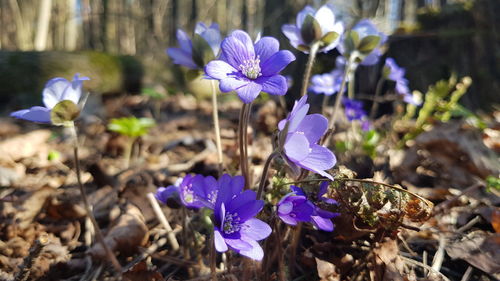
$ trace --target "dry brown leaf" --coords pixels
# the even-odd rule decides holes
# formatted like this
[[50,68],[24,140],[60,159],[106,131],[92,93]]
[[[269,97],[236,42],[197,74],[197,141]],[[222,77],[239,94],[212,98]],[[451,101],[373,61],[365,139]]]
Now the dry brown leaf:
[[[139,246],[143,246],[146,242],[147,238],[148,229],[144,222],[144,218],[140,210],[136,207],[130,204],[126,206],[126,211],[117,220],[106,235],[105,242],[111,250],[126,254],[132,254],[136,252]],[[106,259],[106,255],[100,243],[96,243],[89,251],[90,255],[102,259]]]
[[462,259],[474,266],[490,274],[496,274],[500,273],[500,254],[500,234],[496,234],[480,231],[477,231],[470,233],[466,236],[449,243],[445,250],[449,256],[454,259]]
[[17,207],[18,211],[16,212],[15,216],[20,228],[23,229],[27,227],[31,224],[33,220],[38,214],[42,209],[46,202],[48,198],[54,194],[56,190],[50,187],[44,187],[34,192],[27,200],[22,203],[22,205]]
[[374,273],[378,277],[373,279],[378,280],[389,280],[393,281],[404,280],[402,274],[404,269],[404,265],[401,259],[398,254],[399,250],[396,241],[392,239],[386,238],[386,240],[377,247],[373,251],[375,255],[377,265]]
[[492,211],[491,223],[494,229],[497,234],[500,233],[500,210],[496,209]]
[[135,265],[129,270],[123,274],[123,281],[142,281],[146,280],[151,281],[163,281],[165,280],[162,275],[158,271],[148,268],[148,266],[145,261],[142,261]]
[[25,134],[10,138],[1,142],[0,143],[0,159],[12,160],[16,161],[25,158],[31,157],[39,153],[44,150],[47,151],[46,145],[45,145],[51,134],[51,130],[36,130]]
[[339,278],[341,278],[340,274],[336,272],[335,267],[335,265],[329,262],[315,258],[317,266],[317,271],[321,281],[338,281],[342,280]]

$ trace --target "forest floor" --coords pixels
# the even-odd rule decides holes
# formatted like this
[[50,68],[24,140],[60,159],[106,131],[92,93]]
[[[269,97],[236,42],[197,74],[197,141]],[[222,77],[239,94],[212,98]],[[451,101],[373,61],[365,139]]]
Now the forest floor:
[[[77,122],[84,185],[108,246],[116,253],[123,270],[116,276],[101,247],[94,239],[94,230],[86,216],[74,171],[70,134],[65,129],[22,122],[7,117],[0,120],[0,280],[153,280],[210,280],[209,253],[210,232],[202,212],[161,206],[181,247],[174,249],[147,196],[159,187],[174,184],[178,178],[188,173],[217,176],[217,158],[211,119],[211,103],[186,95],[173,95],[162,102],[161,116],[156,116],[153,104],[144,96],[111,97],[92,108],[92,114],[85,114]],[[332,171],[336,179],[344,177],[328,195],[338,201],[340,216],[333,219],[337,228],[331,233],[314,230],[311,226],[290,227],[275,221],[277,232],[262,243],[267,256],[263,263],[252,262],[236,254],[217,255],[218,280],[381,280],[499,280],[500,272],[500,199],[498,190],[488,187],[487,176],[499,172],[500,126],[497,119],[483,132],[459,120],[434,124],[407,145],[399,148],[395,145],[405,129],[399,129],[382,117],[374,125],[381,130],[392,130],[393,134],[377,147],[376,157],[369,157],[354,151],[340,152],[332,148],[339,161]],[[287,114],[273,99],[254,105],[249,130],[249,153],[254,186],[258,181],[265,161],[272,149],[272,135],[278,123]],[[221,131],[225,170],[231,174],[238,174],[237,124],[241,103],[235,99],[220,103]],[[131,115],[155,117],[158,124],[136,142],[130,167],[126,167],[123,155],[127,139],[106,129],[107,119]],[[335,141],[345,137],[345,130],[334,135]],[[348,178],[367,180],[357,182]]]

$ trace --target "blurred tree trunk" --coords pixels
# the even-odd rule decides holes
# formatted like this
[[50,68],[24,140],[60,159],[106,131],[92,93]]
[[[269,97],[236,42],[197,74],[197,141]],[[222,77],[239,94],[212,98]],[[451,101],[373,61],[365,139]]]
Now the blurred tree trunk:
[[51,17],[52,0],[41,0],[40,2],[38,18],[36,35],[35,40],[35,50],[42,51],[46,49],[49,30],[50,19]]
[[76,49],[77,39],[77,25],[76,10],[77,0],[67,0],[67,9],[68,13],[67,14],[68,16],[66,24],[65,48],[67,50],[72,51]]
[[27,50],[32,48],[32,41],[31,36],[32,32],[30,27],[28,23],[30,22],[28,18],[23,17],[18,1],[14,0],[10,0],[9,2],[13,17],[16,24],[16,30],[15,28],[17,43],[17,47],[22,50]]
[[418,0],[407,0],[405,1],[404,2],[404,20],[407,24],[414,25],[416,22],[417,1]]

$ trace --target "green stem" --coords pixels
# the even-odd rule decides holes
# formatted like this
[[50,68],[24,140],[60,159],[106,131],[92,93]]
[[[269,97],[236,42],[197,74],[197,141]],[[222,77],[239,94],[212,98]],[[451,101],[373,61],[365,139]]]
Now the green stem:
[[351,67],[352,61],[353,60],[349,59],[346,65],[344,70],[344,74],[339,91],[337,94],[336,100],[335,102],[333,111],[329,121],[329,129],[327,133],[323,139],[322,140],[321,144],[326,144],[327,146],[331,135],[333,132],[335,128],[335,124],[340,105],[345,88],[346,82],[350,71],[351,73]]
[[350,72],[349,75],[348,92],[348,98],[350,99],[354,99],[355,95],[355,76],[354,72]]
[[304,74],[303,82],[302,83],[301,96],[305,96],[307,94],[307,90],[311,73],[314,62],[317,52],[319,48],[320,42],[316,42],[311,46],[308,59],[306,66],[306,68]]
[[104,237],[94,216],[90,206],[86,192],[81,179],[81,172],[78,153],[79,148],[77,134],[76,129],[73,122],[69,127],[70,127],[74,140],[74,162],[77,179],[78,184],[86,212],[94,228],[97,240],[101,245],[109,260],[112,264],[116,272],[117,273],[121,273],[122,268],[116,257],[110,249],[105,242]]
[[221,139],[220,133],[220,129],[218,113],[217,93],[216,90],[215,81],[211,79],[212,94],[213,120],[214,124],[215,138],[217,150],[218,164],[219,174],[222,174],[223,170],[223,157]]
[[129,168],[132,157],[133,150],[133,146],[135,142],[136,138],[134,137],[130,138],[126,145],[124,153],[125,159],[126,168]]
[[375,95],[373,99],[372,109],[371,107],[369,118],[373,120],[373,118],[374,118],[378,108],[378,97],[380,96],[382,89],[383,84],[385,80],[382,76],[377,83],[375,94]]
[[259,200],[260,199],[265,186],[266,178],[267,180],[268,171],[273,159],[280,154],[278,153],[280,152],[275,151],[270,154],[265,163],[262,174],[261,179],[258,190],[256,198]]

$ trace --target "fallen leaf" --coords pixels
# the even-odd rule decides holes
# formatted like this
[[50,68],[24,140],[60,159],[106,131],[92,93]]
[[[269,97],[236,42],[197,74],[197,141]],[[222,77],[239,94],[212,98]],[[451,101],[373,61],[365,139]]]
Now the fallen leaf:
[[454,259],[462,259],[481,270],[490,274],[495,274],[500,273],[500,254],[500,234],[494,234],[481,231],[474,231],[465,236],[450,242],[446,248],[446,251],[449,256]]
[[[117,251],[128,255],[137,252],[138,248],[146,243],[148,230],[147,226],[145,225],[144,218],[140,210],[136,207],[130,204],[125,207],[125,212],[118,218],[105,237],[105,242],[113,252]],[[107,259],[106,254],[100,243],[96,243],[89,251],[91,256],[101,259]]]
[[146,262],[145,261],[141,261],[135,265],[129,270],[124,273],[123,276],[123,281],[145,281],[143,280],[152,281],[163,281],[165,280],[161,274],[156,270],[148,268],[148,266]]
[[491,223],[494,229],[497,234],[500,233],[500,210],[496,209],[492,211]]
[[51,130],[36,130],[25,134],[10,138],[1,142],[0,143],[0,159],[14,160],[15,161],[25,158],[31,157],[43,151],[47,152],[48,149],[45,144],[51,135]]
[[340,274],[336,272],[335,267],[335,265],[329,262],[315,258],[317,266],[317,271],[321,281],[340,281]]
[[395,240],[387,238],[381,244],[373,250],[376,258],[376,265],[374,274],[379,278],[374,278],[374,280],[389,280],[393,281],[400,280],[404,280],[402,274],[404,269],[404,265],[399,255],[399,249]]

